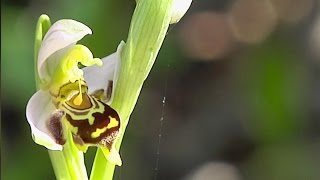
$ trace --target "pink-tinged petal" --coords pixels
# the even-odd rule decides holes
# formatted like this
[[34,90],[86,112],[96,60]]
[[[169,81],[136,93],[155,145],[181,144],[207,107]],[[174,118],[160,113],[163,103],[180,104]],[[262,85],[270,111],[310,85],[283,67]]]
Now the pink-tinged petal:
[[[37,66],[38,72],[41,79],[50,77],[48,70],[56,68],[48,65],[47,66],[46,59],[54,53],[68,46],[76,44],[77,41],[81,40],[84,36],[88,34],[92,34],[91,29],[85,25],[77,21],[69,19],[63,19],[65,20],[60,20],[54,23],[50,28],[46,34],[39,50]],[[49,64],[58,64],[53,62],[52,62]],[[54,60],[59,61],[59,58]]]
[[[104,90],[104,92],[108,92],[108,87],[110,87],[109,83],[114,83],[111,85],[112,87],[112,92],[115,88],[116,82],[119,74],[121,59],[121,54],[123,49],[124,49],[125,44],[122,40],[118,46],[117,50],[118,51],[102,59],[104,65],[100,66],[92,66],[83,68],[84,73],[84,77],[86,81],[89,88],[89,92],[90,94],[95,92],[98,90]],[[112,97],[111,95],[111,99],[108,103],[112,102]]]
[[[62,128],[60,120],[62,116],[61,112],[58,112],[52,103],[49,93],[41,90],[35,93],[28,102],[26,110],[26,114],[27,120],[31,128],[33,138],[36,143],[44,146],[48,149],[53,150],[62,150],[62,145],[58,143],[62,138]],[[58,138],[59,134],[61,135],[60,139]]]

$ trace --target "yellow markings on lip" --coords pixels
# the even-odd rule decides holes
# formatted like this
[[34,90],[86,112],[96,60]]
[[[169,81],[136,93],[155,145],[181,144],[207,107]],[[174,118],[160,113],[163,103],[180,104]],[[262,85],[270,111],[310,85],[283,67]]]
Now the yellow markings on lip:
[[108,129],[109,128],[105,127],[101,129],[97,128],[96,131],[91,134],[92,139],[93,138],[97,138],[98,137]]
[[110,121],[107,127],[105,127],[101,129],[97,128],[96,131],[91,134],[92,139],[93,138],[97,138],[98,137],[107,130],[118,126],[119,124],[119,123],[116,119],[111,117],[112,116],[109,116],[110,120]]
[[107,127],[107,129],[110,129],[118,126],[119,124],[119,122],[114,118],[110,116],[109,117],[110,121]]
[[63,120],[63,124],[64,122],[65,124],[72,133],[77,134],[78,132],[78,127],[73,126],[65,117]]

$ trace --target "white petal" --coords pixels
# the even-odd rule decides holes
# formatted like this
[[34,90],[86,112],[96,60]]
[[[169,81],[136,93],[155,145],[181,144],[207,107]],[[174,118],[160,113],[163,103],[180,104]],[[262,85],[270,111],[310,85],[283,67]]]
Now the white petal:
[[[88,85],[89,89],[89,93],[93,93],[97,90],[102,90],[107,91],[107,89],[109,85],[109,80],[113,81],[113,91],[115,88],[116,82],[119,74],[121,59],[121,53],[124,48],[125,44],[122,40],[118,46],[117,50],[118,51],[102,59],[104,65],[100,66],[92,66],[83,68],[84,73],[84,77]],[[111,96],[111,100],[108,102],[112,102],[112,97],[114,96]]]
[[51,113],[55,111],[55,108],[51,102],[50,96],[49,93],[44,91],[40,90],[33,95],[29,101],[27,105],[26,114],[28,122],[30,125],[32,133],[33,138],[36,143],[42,145],[51,150],[62,150],[62,145],[56,143],[55,139],[53,137],[47,127],[47,124]]
[[[46,34],[39,50],[37,66],[40,78],[41,79],[48,77],[48,72],[47,72],[49,68],[55,68],[50,66],[47,67],[45,63],[49,56],[50,56],[57,51],[62,49],[73,44],[74,44],[88,34],[92,34],[92,32],[90,28],[83,24],[74,20],[68,19],[63,19],[65,20],[60,20],[54,23],[50,28]],[[52,63],[50,64],[54,64],[56,63]]]
[[191,4],[192,0],[174,0],[173,4],[172,15],[171,19],[170,24],[173,24],[179,22],[181,18],[182,18],[189,8]]

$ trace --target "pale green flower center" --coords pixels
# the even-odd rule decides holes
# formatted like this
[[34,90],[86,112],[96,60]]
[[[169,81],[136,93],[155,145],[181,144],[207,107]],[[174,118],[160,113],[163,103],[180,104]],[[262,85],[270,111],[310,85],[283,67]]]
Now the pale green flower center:
[[[60,61],[56,69],[53,74],[51,83],[49,89],[54,101],[58,101],[56,99],[62,96],[68,99],[68,97],[72,96],[76,93],[78,94],[73,100],[73,104],[78,105],[82,104],[83,98],[83,91],[87,91],[87,89],[81,86],[87,87],[83,77],[83,70],[78,67],[79,62],[80,63],[85,66],[90,66],[95,65],[102,66],[102,61],[98,58],[94,58],[90,50],[86,46],[80,45],[75,45],[68,49],[64,56]],[[77,81],[77,86],[71,86],[72,88],[61,92],[61,88],[69,84],[73,84]]]

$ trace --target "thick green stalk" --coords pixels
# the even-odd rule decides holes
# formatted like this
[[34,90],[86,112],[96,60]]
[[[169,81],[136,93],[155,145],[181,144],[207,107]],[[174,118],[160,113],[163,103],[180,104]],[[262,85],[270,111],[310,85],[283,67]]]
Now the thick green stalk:
[[[84,180],[88,179],[86,169],[84,163],[83,153],[78,150],[73,143],[72,139],[69,139],[64,147],[62,151],[54,151],[48,150],[49,154],[53,167],[57,180]],[[34,54],[35,60],[34,58],[35,68],[35,77],[37,90],[41,89],[41,84],[37,68],[37,63],[39,50],[41,46],[42,41],[45,35],[49,29],[51,25],[50,18],[46,15],[41,15],[38,20],[36,28],[35,40],[34,49]]]
[[65,158],[64,154],[57,151],[53,151],[49,150],[48,151],[53,168],[56,176],[56,179],[61,180],[67,180],[71,179],[71,178],[67,164]]
[[48,150],[49,154],[53,167],[56,177],[59,180],[84,180],[88,179],[86,169],[84,165],[84,162],[83,153],[78,150],[73,143],[71,138],[70,137],[64,146],[62,151],[54,151]]
[[[128,37],[126,45],[121,55],[121,67],[119,77],[115,89],[113,101],[111,105],[119,114],[122,125],[122,133],[117,142],[116,148],[120,149],[121,144],[124,134],[127,125],[131,114],[135,106],[143,84],[149,73],[153,65],[157,55],[165,37],[170,22],[172,11],[173,0],[138,0],[132,19]],[[102,152],[98,149],[95,159],[90,179],[95,180],[102,179],[107,180],[111,180],[114,173],[115,165],[107,162]]]

